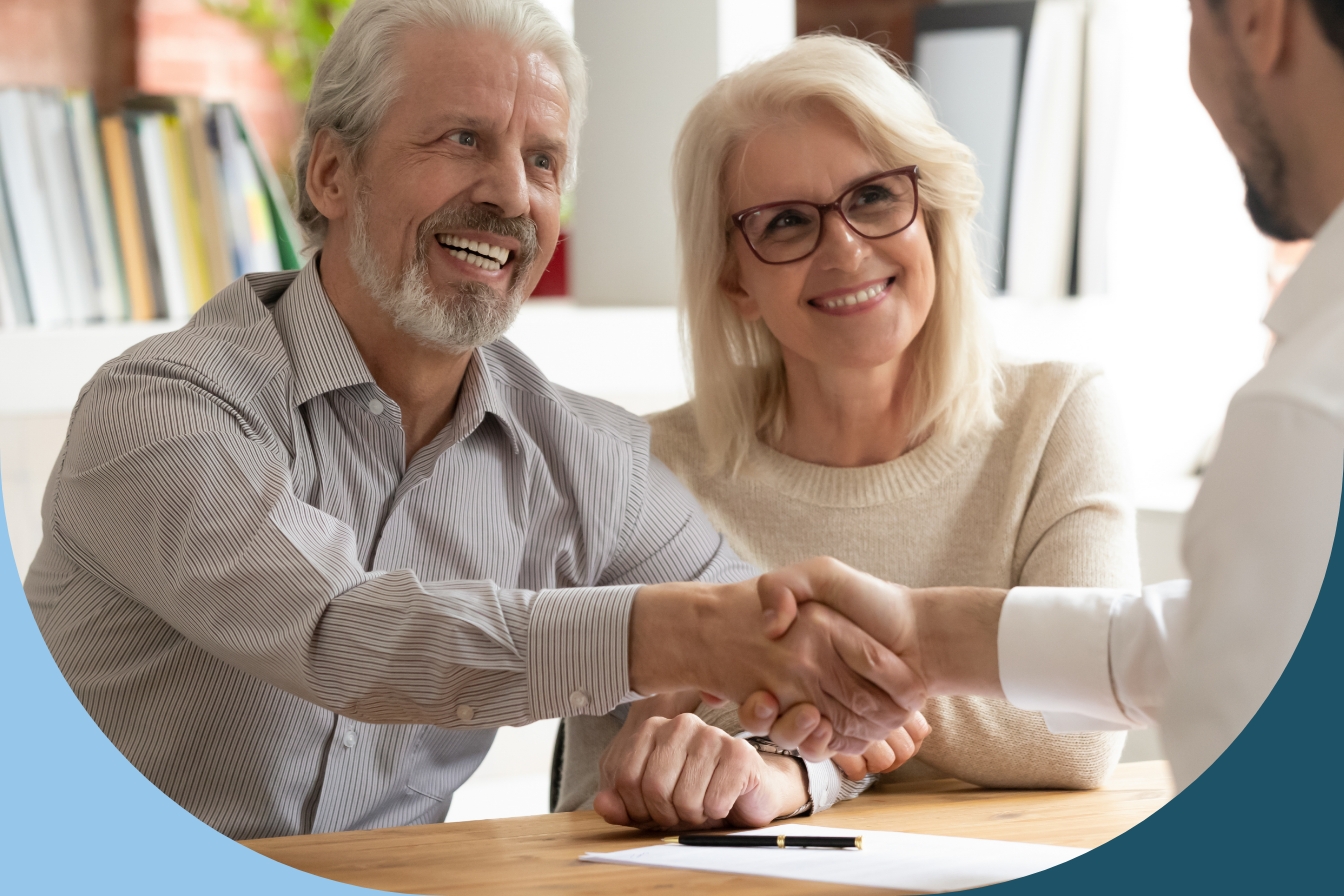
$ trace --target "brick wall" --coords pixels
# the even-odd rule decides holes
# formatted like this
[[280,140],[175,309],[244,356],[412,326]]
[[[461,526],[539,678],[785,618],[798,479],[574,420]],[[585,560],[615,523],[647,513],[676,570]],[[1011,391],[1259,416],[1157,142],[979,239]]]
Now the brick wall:
[[261,139],[278,170],[290,170],[290,152],[299,128],[300,110],[286,97],[279,79],[266,62],[261,48],[238,24],[204,10],[196,0],[138,0],[138,84],[143,91],[155,93],[183,93],[236,102]]
[[0,86],[56,86],[93,89],[102,108],[114,107],[122,95],[135,84],[135,0],[0,0]]

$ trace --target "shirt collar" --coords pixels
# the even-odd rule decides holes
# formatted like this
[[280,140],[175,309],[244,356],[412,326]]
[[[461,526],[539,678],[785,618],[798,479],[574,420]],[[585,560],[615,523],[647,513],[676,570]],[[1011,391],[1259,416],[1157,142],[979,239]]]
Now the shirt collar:
[[449,432],[448,444],[453,444],[465,438],[483,422],[487,413],[496,418],[509,439],[514,453],[519,453],[520,445],[516,425],[508,405],[501,400],[486,351],[478,349],[474,353],[465,373],[452,419],[446,428]]
[[[320,281],[316,257],[306,264],[282,295],[274,299],[274,320],[281,339],[288,351],[294,373],[293,404],[299,406],[322,394],[374,381],[350,334],[329,300]],[[262,301],[266,303],[268,297],[261,294]]]
[[1265,316],[1264,321],[1280,341],[1286,340],[1309,325],[1314,318],[1344,300],[1344,203],[1342,203],[1315,235],[1315,244]]
[[[288,351],[294,373],[294,386],[291,399],[296,407],[326,393],[349,387],[376,383],[345,325],[331,304],[319,278],[316,255],[297,275],[250,283],[262,303],[274,306],[274,320],[281,339]],[[454,444],[473,432],[489,413],[497,418],[508,437],[515,454],[521,451],[517,428],[509,407],[500,397],[496,381],[484,351],[476,350],[465,373],[453,418],[446,428],[451,431],[448,444]]]

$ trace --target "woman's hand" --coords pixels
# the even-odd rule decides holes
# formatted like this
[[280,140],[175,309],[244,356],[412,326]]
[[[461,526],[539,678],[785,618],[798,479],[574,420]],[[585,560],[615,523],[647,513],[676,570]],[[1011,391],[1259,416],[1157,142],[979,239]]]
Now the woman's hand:
[[680,830],[715,828],[728,824],[756,828],[802,807],[808,798],[801,763],[787,756],[761,755],[751,744],[707,723],[689,712],[669,718],[659,716],[631,717],[601,758],[601,789],[594,799],[594,809],[609,823],[649,829]]
[[868,774],[883,774],[894,770],[913,758],[932,729],[921,713],[916,712],[902,727],[891,732],[885,740],[873,743],[861,756],[837,754],[831,758],[849,780],[860,781]]

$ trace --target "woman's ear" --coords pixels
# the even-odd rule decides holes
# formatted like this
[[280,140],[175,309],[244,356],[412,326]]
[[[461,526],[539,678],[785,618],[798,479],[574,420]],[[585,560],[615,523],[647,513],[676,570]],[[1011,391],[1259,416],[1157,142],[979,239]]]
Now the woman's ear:
[[740,269],[734,252],[730,249],[722,271],[718,280],[718,284],[725,297],[732,303],[739,316],[745,321],[749,323],[760,319],[761,315],[757,301],[740,285]]

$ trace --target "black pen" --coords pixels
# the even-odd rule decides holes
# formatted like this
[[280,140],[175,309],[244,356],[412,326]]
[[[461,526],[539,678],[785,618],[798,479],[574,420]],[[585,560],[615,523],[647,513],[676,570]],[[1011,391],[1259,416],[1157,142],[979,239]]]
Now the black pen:
[[664,838],[664,842],[690,846],[768,847],[783,848],[806,848],[811,847],[841,849],[845,848],[862,849],[862,837],[807,836],[789,835],[735,835],[683,834],[678,836]]

